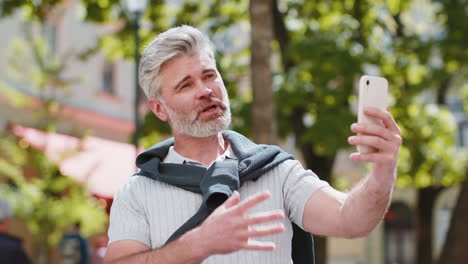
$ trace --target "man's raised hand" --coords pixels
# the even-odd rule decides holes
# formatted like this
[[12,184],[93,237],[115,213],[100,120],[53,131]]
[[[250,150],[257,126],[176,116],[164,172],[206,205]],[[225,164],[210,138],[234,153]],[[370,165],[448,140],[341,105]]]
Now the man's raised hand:
[[402,142],[400,129],[388,109],[385,111],[370,107],[365,109],[365,114],[371,117],[381,120],[381,125],[367,124],[353,124],[351,128],[352,131],[359,134],[355,136],[351,136],[348,140],[350,144],[357,145],[364,145],[372,147],[376,149],[376,152],[366,153],[352,153],[350,156],[351,160],[358,162],[370,162],[374,164],[372,173],[376,180],[381,184],[389,184],[393,185],[396,177],[396,168],[398,159],[399,149]]
[[207,256],[217,254],[224,254],[229,253],[243,249],[271,251],[275,249],[275,244],[272,242],[258,241],[253,238],[260,237],[280,233],[284,231],[284,224],[271,222],[284,219],[284,214],[282,210],[276,210],[261,212],[249,215],[248,212],[254,207],[260,204],[271,196],[270,192],[260,192],[240,202],[240,195],[236,190],[221,206],[220,206],[197,228],[192,231],[199,233],[200,241]]

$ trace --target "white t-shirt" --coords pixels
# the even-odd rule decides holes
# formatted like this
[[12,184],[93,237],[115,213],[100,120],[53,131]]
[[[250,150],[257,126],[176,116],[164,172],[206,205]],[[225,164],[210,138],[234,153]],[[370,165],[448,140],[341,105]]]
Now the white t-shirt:
[[[109,243],[121,240],[137,240],[152,248],[162,247],[168,238],[183,224],[197,212],[202,202],[202,196],[165,183],[142,176],[133,176],[119,191],[115,197],[110,214]],[[242,200],[260,191],[269,190],[273,196],[251,210],[251,213],[280,209],[284,210],[286,217],[283,221],[285,228],[285,232],[255,239],[275,242],[276,246],[276,251],[262,251],[242,250],[230,254],[209,256],[203,263],[208,264],[257,264],[292,263],[291,258],[292,221],[302,228],[302,219],[305,206],[308,200],[315,191],[330,184],[321,180],[310,170],[305,170],[297,160],[286,160],[260,177],[257,181],[247,181],[238,189]],[[186,163],[207,167],[203,163],[185,158],[171,148],[163,163]],[[216,160],[223,160],[227,157],[236,158],[230,147]]]

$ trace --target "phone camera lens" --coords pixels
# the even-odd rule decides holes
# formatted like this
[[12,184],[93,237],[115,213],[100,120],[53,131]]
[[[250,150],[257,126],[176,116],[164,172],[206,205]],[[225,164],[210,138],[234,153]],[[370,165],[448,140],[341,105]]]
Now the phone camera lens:
[[368,79],[366,82],[366,85],[369,85],[370,81]]

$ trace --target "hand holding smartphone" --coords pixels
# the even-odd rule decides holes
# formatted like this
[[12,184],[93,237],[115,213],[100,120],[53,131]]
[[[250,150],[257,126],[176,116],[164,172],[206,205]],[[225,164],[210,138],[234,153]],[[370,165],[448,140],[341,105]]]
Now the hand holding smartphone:
[[[374,107],[379,109],[383,111],[386,111],[388,103],[387,104],[388,90],[388,83],[385,78],[365,75],[361,77],[359,84],[359,91],[358,114],[358,123],[362,123],[373,124],[381,125],[381,121],[375,118],[367,116],[364,112],[364,109],[368,107]],[[376,151],[376,149],[368,146],[358,145],[357,148],[358,152],[363,153],[367,153]]]

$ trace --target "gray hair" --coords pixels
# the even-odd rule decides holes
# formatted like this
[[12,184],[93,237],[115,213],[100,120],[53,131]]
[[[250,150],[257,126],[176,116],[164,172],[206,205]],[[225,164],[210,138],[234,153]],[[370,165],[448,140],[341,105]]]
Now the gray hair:
[[186,25],[172,28],[158,35],[145,49],[141,58],[139,66],[139,83],[145,94],[149,98],[160,98],[160,83],[159,72],[163,64],[176,57],[185,55],[190,56],[199,52],[203,51],[214,60],[214,53],[212,45],[206,36],[196,28]]

